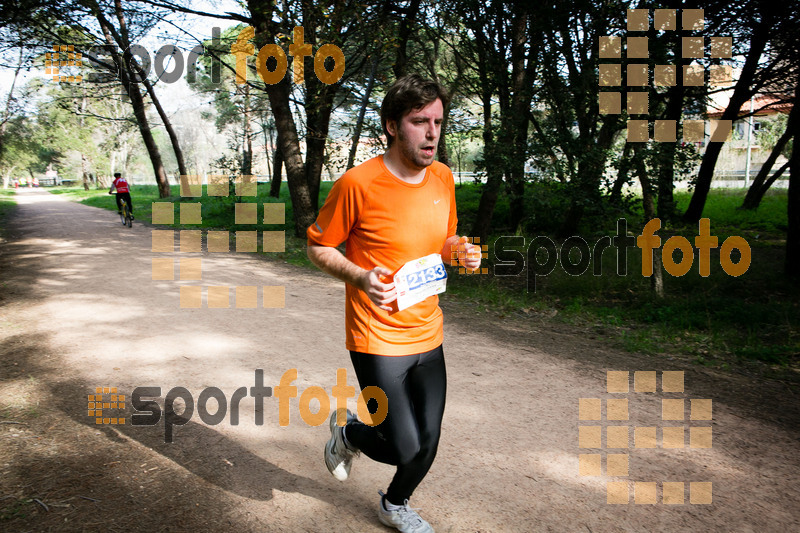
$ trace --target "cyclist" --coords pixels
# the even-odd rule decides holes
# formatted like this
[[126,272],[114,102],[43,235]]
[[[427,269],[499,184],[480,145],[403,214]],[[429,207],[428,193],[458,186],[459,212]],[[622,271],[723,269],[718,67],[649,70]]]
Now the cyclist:
[[131,219],[134,220],[133,211],[133,207],[129,185],[126,179],[122,177],[121,173],[116,172],[108,194],[112,194],[116,187],[116,203],[118,208],[118,212],[121,216],[121,200],[125,199],[129,208]]

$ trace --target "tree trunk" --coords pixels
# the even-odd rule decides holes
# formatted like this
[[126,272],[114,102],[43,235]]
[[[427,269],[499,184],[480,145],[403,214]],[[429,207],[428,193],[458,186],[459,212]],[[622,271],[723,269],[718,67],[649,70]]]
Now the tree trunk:
[[436,153],[438,161],[450,167],[451,165],[447,144],[447,137],[446,133],[449,120],[450,108],[450,104],[444,111],[443,119],[440,130],[440,136],[437,145],[437,151]]
[[[792,126],[793,145],[791,157],[789,163],[791,168],[790,173],[787,210],[788,218],[785,271],[787,275],[796,279],[800,279],[800,120],[795,120]],[[795,89],[794,109],[800,107],[800,84]]]
[[[675,159],[677,147],[677,142],[669,142],[665,143],[658,143],[658,149],[657,206],[657,215],[663,221],[671,221],[675,215],[674,187]],[[680,84],[669,88],[667,96],[667,105],[664,119],[674,121],[676,125],[680,123],[684,100],[684,86]]]
[[250,116],[249,93],[249,85],[245,84],[244,89],[243,136],[242,157],[241,174],[245,176],[252,176],[252,151],[251,128]]
[[347,163],[346,170],[351,169],[354,165],[355,159],[363,125],[365,115],[371,93],[373,88],[376,75],[379,58],[377,52],[373,57],[370,74],[362,100],[353,135]]
[[[168,180],[159,149],[152,134],[146,115],[146,109],[143,97],[133,76],[136,65],[135,61],[128,51],[128,57],[121,57],[119,72],[121,80],[129,96],[145,146],[150,157],[159,190],[159,198],[169,197],[171,193]],[[126,21],[123,14],[121,0],[114,0],[116,15],[120,25],[120,47],[127,52],[130,47]],[[108,44],[113,45],[113,40],[111,34],[111,25],[103,16],[100,22]],[[116,58],[120,57],[114,50],[111,54]],[[98,6],[97,13],[100,19],[101,13]],[[144,83],[148,81],[143,78]]]
[[567,237],[577,234],[586,206],[600,201],[600,195],[599,191],[608,152],[613,142],[617,128],[614,122],[608,121],[603,123],[600,130],[594,139],[586,145],[586,150],[593,152],[598,156],[594,158],[584,157],[579,161],[575,179],[575,192],[562,223],[557,234],[562,237]]
[[663,221],[671,221],[675,215],[674,185],[675,157],[677,147],[677,143],[671,142],[666,143],[659,143],[658,150],[658,158],[659,164],[657,180],[657,215]]
[[525,217],[524,194],[525,190],[524,159],[515,159],[509,162],[509,172],[505,175],[509,185],[510,197],[509,205],[510,209],[510,220],[511,226],[514,231],[518,231],[522,229],[522,225]]
[[491,228],[491,221],[496,204],[502,182],[502,171],[494,141],[494,135],[492,123],[492,84],[488,74],[488,60],[486,56],[487,49],[479,44],[477,49],[478,57],[478,68],[481,87],[481,97],[483,109],[483,122],[484,164],[487,174],[487,183],[483,186],[475,221],[470,233],[474,237],[479,237],[481,242],[486,242]]
[[490,232],[492,216],[498,199],[500,187],[502,183],[502,174],[498,168],[487,169],[487,182],[483,186],[475,221],[470,234],[475,237],[479,237],[482,243],[487,241]]
[[311,204],[313,217],[315,220],[318,210],[321,175],[325,160],[326,143],[336,90],[336,85],[325,85],[315,76],[311,76],[306,79],[307,93],[305,107],[307,131],[306,136],[306,149],[305,172]]
[[[307,133],[305,138],[306,152],[306,163],[301,155],[300,140],[290,106],[292,91],[289,76],[284,76],[278,83],[265,85],[274,118],[283,159],[285,165],[295,224],[295,234],[299,237],[304,236],[307,228],[314,223],[317,213],[322,162],[334,96],[339,87],[338,82],[331,85],[323,84],[315,75],[308,75],[303,79],[306,87],[305,104]],[[266,39],[270,39],[281,30],[280,23],[274,21],[275,4],[253,0],[248,0],[247,5],[251,15],[250,22],[255,29],[257,46],[266,44]],[[302,2],[302,8],[306,42],[313,47],[317,44],[316,31],[323,24],[322,20],[314,21],[315,11],[309,3]],[[335,4],[334,11],[323,23],[341,28],[343,15],[339,4]],[[340,31],[338,38],[344,38]]]
[[494,140],[492,126],[491,95],[484,86],[483,104],[484,118],[483,138],[484,144],[484,158],[487,175],[487,182],[483,186],[475,221],[471,231],[471,235],[480,238],[481,242],[486,242],[490,233],[492,216],[494,212],[503,178],[503,173]]
[[[634,158],[638,176],[642,190],[642,199],[645,218],[645,223],[653,219],[656,215],[651,183],[648,177],[644,160],[641,154],[641,149],[639,145],[634,149]],[[651,288],[655,295],[660,298],[664,297],[663,277],[661,255],[658,250],[653,250],[653,273],[651,277]]]
[[283,160],[280,144],[280,135],[278,135],[278,141],[273,156],[273,172],[270,189],[270,197],[279,198],[282,180]]
[[524,200],[525,178],[524,173],[528,139],[529,111],[533,94],[530,86],[533,81],[533,71],[526,67],[526,60],[525,49],[528,37],[528,15],[523,11],[517,11],[512,23],[511,36],[512,88],[514,92],[507,112],[506,123],[511,128],[507,135],[512,149],[506,165],[506,176],[509,181],[511,194],[510,207],[510,220],[513,229],[520,228],[525,216]]
[[626,142],[621,155],[616,178],[612,187],[609,200],[612,205],[620,205],[622,197],[621,192],[623,187],[628,180],[629,171],[630,171],[631,158],[630,154],[632,143],[628,143]]
[[[312,198],[300,149],[300,142],[290,108],[290,89],[288,78],[284,77],[279,83],[265,86],[270,102],[278,132],[278,141],[286,168],[287,178],[293,210],[296,236],[302,237],[309,226],[314,223],[316,216],[316,201],[312,202]],[[311,154],[311,147],[309,142],[307,154]]]
[[[146,115],[146,110],[143,98],[137,84],[131,78],[132,70],[126,67],[126,63],[116,50],[115,41],[112,35],[112,27],[96,2],[92,2],[91,7],[100,25],[114,61],[118,67],[117,73],[130,101],[144,143],[151,161],[159,191],[160,198],[170,197],[170,188],[159,150],[153,137]],[[117,10],[123,36],[127,34],[122,15],[120,1],[116,0]],[[128,47],[123,42],[119,46],[127,51]]]
[[407,44],[415,25],[420,6],[420,0],[411,0],[408,7],[405,10],[405,17],[401,20],[398,35],[396,60],[393,68],[395,77],[399,79],[407,73],[408,56],[407,53]]
[[[768,158],[762,166],[750,187],[742,204],[741,209],[756,209],[758,206],[764,194],[771,184],[765,186],[767,177],[773,166],[793,134],[793,122],[798,120],[798,115],[800,115],[800,110],[795,106],[790,113],[787,125],[786,130],[778,140]],[[770,181],[774,182],[774,178]],[[781,174],[775,173],[779,176]]]
[[[326,155],[326,142],[328,135],[331,115],[338,84],[329,85],[324,83],[315,75],[305,77],[306,95],[304,106],[306,118],[306,140],[305,176],[308,188],[311,205],[311,214],[315,220],[319,205],[319,194],[321,183],[321,177]],[[306,37],[312,46],[317,42],[316,29],[324,22],[317,18],[317,11],[304,2],[303,7],[303,19],[306,25]],[[302,231],[304,236],[307,228],[303,227]]]
[[548,153],[548,158],[552,164],[556,176],[560,183],[565,184],[567,183],[567,178],[563,171],[562,167],[558,163],[558,157],[555,152],[553,146],[549,141],[548,135],[546,135],[534,114],[529,112],[529,121],[533,126],[534,130],[539,137],[539,141]]
[[127,74],[123,74],[125,68],[121,68],[120,73],[121,77],[126,78],[123,83],[126,87],[142,138],[148,153],[153,169],[158,186],[160,198],[166,198],[170,196],[171,192],[166,173],[158,146],[157,146],[147,119],[145,105],[141,94],[137,85],[131,81]]
[[[528,123],[526,115],[518,112],[517,106],[513,104],[511,115],[508,119],[512,125],[513,149],[511,158],[506,158],[507,166],[506,176],[511,194],[510,203],[510,221],[512,229],[516,231],[522,225],[525,215],[524,197],[525,187],[525,148],[527,144],[527,135]],[[521,104],[529,106],[530,100]],[[517,101],[517,93],[513,99]]]
[[262,132],[264,136],[264,143],[265,161],[267,168],[267,176],[271,182],[272,177],[272,173],[269,147],[273,146],[271,129],[268,128],[266,124],[262,121],[261,123],[262,127]]
[[[520,226],[524,218],[524,194],[525,184],[524,169],[533,81],[535,74],[534,52],[529,49],[526,57],[525,43],[534,37],[533,26],[528,24],[528,15],[522,8],[516,8],[511,30],[511,79],[508,83],[507,70],[500,67],[495,59],[486,54],[491,53],[498,57],[498,52],[493,50],[482,35],[478,34],[477,48],[479,73],[484,111],[484,159],[487,172],[487,182],[483,189],[473,233],[485,241],[491,226],[491,220],[499,192],[501,177],[505,173],[511,195],[510,206],[510,221],[514,231]],[[498,88],[493,82],[500,85],[499,95],[501,119],[501,129],[496,144],[493,139],[491,119],[491,105],[494,89]],[[497,26],[501,26],[505,23],[498,19]],[[502,33],[503,27],[497,27],[498,32]]]
[[[733,121],[737,119],[741,107],[753,94],[750,85],[753,81],[758,68],[758,63],[764,51],[769,35],[770,18],[764,15],[760,23],[755,29],[751,39],[749,51],[739,79],[736,84],[728,105],[720,119]],[[702,160],[697,179],[695,189],[687,209],[682,218],[687,223],[697,224],[700,220],[708,194],[715,167],[724,142],[709,142]]]
[[788,169],[790,165],[790,161],[788,161],[778,169],[766,182],[760,191],[760,195],[759,202],[776,180]]
[[585,196],[586,187],[578,183],[571,189],[573,198],[567,209],[562,222],[556,234],[560,237],[568,237],[577,234],[585,209],[583,197]]
[[14,96],[13,94],[18,76],[23,66],[24,47],[23,42],[19,42],[19,59],[15,68],[14,69],[14,75],[12,81],[6,100],[2,120],[0,120],[0,158],[3,155],[5,146],[5,139],[7,128],[7,124],[10,119],[12,103],[14,102]]
[[86,161],[86,157],[82,152],[81,157],[82,179],[85,192],[90,190],[87,169]]
[[14,73],[5,104],[2,120],[0,120],[0,158],[3,155],[5,147],[5,139],[7,128],[7,124],[11,117],[12,103],[15,101],[14,92],[17,80],[24,64],[24,55],[25,47],[20,34],[19,51],[19,56],[17,64],[14,68]]

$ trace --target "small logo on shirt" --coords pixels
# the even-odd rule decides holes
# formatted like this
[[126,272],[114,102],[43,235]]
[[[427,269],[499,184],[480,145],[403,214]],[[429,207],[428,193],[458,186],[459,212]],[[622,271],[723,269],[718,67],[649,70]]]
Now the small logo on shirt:
[[434,200],[434,205],[436,205],[442,200],[438,199],[440,200]]

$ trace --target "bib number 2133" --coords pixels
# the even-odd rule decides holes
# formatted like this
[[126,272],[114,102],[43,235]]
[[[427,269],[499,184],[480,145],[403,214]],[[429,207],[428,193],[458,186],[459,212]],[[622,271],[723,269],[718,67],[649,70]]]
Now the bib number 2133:
[[445,292],[446,288],[447,274],[439,254],[432,254],[406,263],[394,276],[397,293],[397,300],[398,310],[403,310],[433,295]]

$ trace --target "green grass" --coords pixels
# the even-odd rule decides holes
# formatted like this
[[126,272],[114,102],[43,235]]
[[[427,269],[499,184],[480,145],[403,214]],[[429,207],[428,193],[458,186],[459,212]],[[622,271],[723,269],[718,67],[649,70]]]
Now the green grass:
[[[234,231],[286,231],[285,252],[271,252],[265,255],[297,265],[312,266],[306,255],[306,239],[294,236],[293,212],[287,184],[283,183],[278,199],[269,196],[269,183],[258,183],[256,196],[208,196],[206,187],[202,186],[202,197],[180,197],[180,187],[176,185],[171,186],[171,196],[160,199],[157,185],[133,186],[131,192],[136,220],[152,222],[153,203],[173,203],[173,224],[161,224],[160,226],[182,230],[197,229],[209,229]],[[263,224],[264,209],[259,207],[257,212],[259,224],[236,224],[234,203],[252,203],[256,204],[281,203],[285,204],[285,224]],[[114,196],[107,194],[107,190],[85,192],[81,189],[72,188],[62,192],[73,196],[84,204],[116,211],[116,202]],[[201,224],[181,224],[181,204],[201,203]],[[332,182],[322,182],[320,197],[324,200],[332,186]],[[230,246],[234,248],[234,240]]]
[[[785,231],[787,227],[787,204],[788,198],[786,189],[773,189],[767,192],[756,210],[739,210],[744,197],[744,191],[739,189],[715,189],[710,192],[704,208],[703,217],[711,219],[712,225],[731,226],[739,228],[766,231]],[[688,205],[692,195],[688,192],[677,192],[675,196],[678,212],[684,211]]]
[[101,189],[91,188],[87,191],[82,187],[49,187],[44,190],[52,194],[64,195],[66,197],[72,200],[80,200],[96,196],[107,195],[108,188]]
[[[152,209],[151,202],[160,201],[158,197],[158,187],[154,185],[134,185],[131,189],[131,199],[133,200],[134,210],[137,219],[143,221],[150,222]],[[81,188],[71,190],[74,191],[65,193],[84,204],[102,208],[111,211],[117,211],[117,202],[113,194],[108,194],[108,189],[85,191]],[[179,200],[179,191],[177,185],[171,189]],[[165,199],[162,201],[170,201],[170,199]],[[173,197],[171,201],[176,201]]]
[[[529,277],[529,270],[508,278],[485,276],[451,276],[447,292],[499,310],[500,314],[555,316],[563,322],[578,325],[608,337],[627,350],[657,355],[667,353],[687,356],[697,363],[725,368],[735,362],[759,361],[785,369],[800,364],[800,290],[783,277],[787,198],[785,190],[770,191],[756,212],[738,210],[745,191],[711,190],[703,215],[711,220],[711,234],[718,237],[720,246],[731,235],[743,236],[751,248],[751,264],[744,276],[732,277],[721,269],[718,252],[711,252],[709,277],[700,276],[696,256],[689,272],[679,278],[664,272],[665,298],[656,298],[641,270],[642,251],[635,247],[627,251],[627,276],[616,275],[616,250],[608,249],[602,254],[602,275],[594,276],[591,267],[581,276],[569,276],[559,264],[547,276]],[[692,244],[698,232],[697,225],[673,224],[658,231],[663,243],[672,235],[684,235]],[[587,231],[584,237],[591,249],[601,235],[613,235],[611,221],[606,220],[602,230]],[[475,191],[457,191],[460,215],[464,205],[476,206]],[[643,221],[635,212],[628,218],[628,232],[635,236],[640,232]],[[690,193],[676,193],[679,214],[688,205]],[[494,246],[500,234],[489,238],[489,270],[494,262]],[[548,188],[543,194],[543,203],[553,206],[559,203]],[[525,208],[534,209],[534,203],[528,202]],[[526,235],[526,246],[534,235]],[[467,201],[461,203],[462,193]]]
[[[720,245],[730,235],[742,235],[751,247],[752,261],[749,270],[737,279],[726,274],[720,266],[718,253],[711,253],[709,277],[699,276],[697,258],[687,274],[678,278],[664,272],[665,298],[654,297],[648,279],[641,274],[642,251],[634,246],[628,250],[625,275],[617,275],[617,252],[611,247],[602,254],[602,272],[598,277],[592,274],[592,264],[584,274],[570,277],[559,264],[547,276],[529,277],[529,271],[510,277],[451,274],[445,299],[454,298],[468,301],[502,316],[548,317],[608,339],[627,350],[653,354],[680,354],[699,364],[728,368],[730,364],[756,360],[786,369],[800,363],[800,291],[783,278],[782,267],[786,222],[786,190],[770,191],[756,212],[738,210],[745,191],[711,190],[703,216],[711,219],[711,234],[718,237]],[[299,265],[311,266],[305,254],[305,239],[294,237],[291,202],[284,182],[279,200],[268,196],[268,184],[259,184],[256,197],[180,197],[177,185],[169,198],[159,200],[156,186],[134,186],[132,192],[138,220],[150,221],[153,202],[174,202],[174,229],[286,230],[286,252],[265,255]],[[526,208],[531,214],[529,225],[559,212],[570,200],[560,185],[531,184],[526,193]],[[236,225],[234,218],[234,202],[263,203],[278,201],[286,204],[286,225]],[[480,188],[469,183],[457,187],[460,234],[468,234],[480,199]],[[490,238],[487,266],[492,273],[497,238],[509,232],[507,203],[501,197],[494,219],[495,225],[506,230]],[[103,191],[85,193],[81,190],[73,194],[86,204],[116,210],[114,199]],[[202,202],[202,225],[180,224],[180,204]],[[591,248],[601,236],[615,234],[616,218],[611,216],[583,236]],[[682,235],[692,242],[699,229],[694,225],[673,224],[658,231],[663,243],[672,235]],[[629,235],[639,235],[643,222],[635,204],[633,213],[627,216]],[[690,193],[675,193],[679,214],[688,204]],[[332,183],[323,181],[320,202],[326,197]],[[534,235],[526,235],[526,246]]]
[[6,226],[5,222],[11,215],[16,207],[16,202],[13,197],[16,193],[14,189],[0,189],[0,234]]

